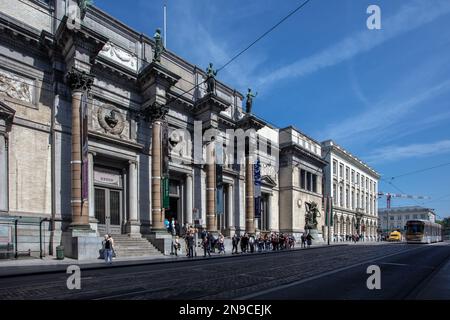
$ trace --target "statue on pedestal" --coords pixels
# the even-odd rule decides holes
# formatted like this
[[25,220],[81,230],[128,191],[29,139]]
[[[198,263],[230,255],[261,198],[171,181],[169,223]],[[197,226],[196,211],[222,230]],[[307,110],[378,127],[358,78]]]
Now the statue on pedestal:
[[154,37],[155,45],[153,61],[158,62],[162,61],[161,60],[161,55],[162,53],[165,49],[163,44],[163,40],[161,34],[161,29],[159,28],[157,28]]
[[211,63],[209,63],[209,65],[207,69],[206,68],[207,78],[206,80],[207,84],[207,93],[215,93],[215,76],[217,75],[217,71],[213,69],[213,64]]
[[320,213],[317,207],[317,203],[313,202],[306,203],[305,227],[305,229],[317,229],[317,225],[318,223],[317,218],[320,217]]
[[252,111],[253,98],[257,96],[258,93],[253,94],[250,88],[249,87],[247,95],[246,108],[246,113],[251,113]]
[[83,20],[86,14],[86,13],[88,6],[92,5],[93,4],[93,0],[78,0],[78,6],[80,10],[80,14],[81,20]]

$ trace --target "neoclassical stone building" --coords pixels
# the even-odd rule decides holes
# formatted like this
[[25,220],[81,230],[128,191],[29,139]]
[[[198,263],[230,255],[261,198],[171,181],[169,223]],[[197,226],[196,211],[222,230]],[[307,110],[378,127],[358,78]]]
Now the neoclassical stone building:
[[362,161],[340,146],[332,140],[322,141],[322,158],[328,163],[324,170],[325,177],[324,190],[324,195],[333,197],[333,226],[330,233],[332,240],[337,241],[345,240],[345,237],[357,234],[363,235],[366,240],[375,240],[377,235],[378,221],[378,207],[377,203],[378,193],[378,183],[380,176],[377,172]]
[[[9,218],[53,219],[56,223],[44,224],[45,250],[53,250],[56,245],[63,244],[67,256],[83,259],[97,256],[101,236],[106,233],[113,233],[119,243],[122,235],[137,239],[146,238],[162,252],[168,253],[171,241],[164,229],[164,219],[174,218],[181,224],[188,223],[230,236],[236,233],[279,230],[278,193],[278,131],[242,109],[243,94],[216,80],[214,92],[207,92],[205,71],[167,50],[163,52],[159,62],[153,61],[155,44],[153,39],[135,31],[93,6],[77,17],[78,1],[0,0],[0,172],[1,184],[0,210],[5,226]],[[36,230],[21,225],[19,220],[19,246],[37,248]],[[260,162],[261,211],[255,211],[254,162],[258,158]],[[226,130],[240,130],[246,134],[243,153],[227,149],[236,139]],[[218,140],[223,141],[223,165],[217,168]],[[204,138],[211,129],[216,134],[212,140]],[[217,193],[217,179],[221,180],[222,193]],[[258,145],[257,151],[251,151],[250,145]],[[11,236],[11,232],[3,227],[2,232]],[[31,229],[21,233],[20,228]]]
[[[281,151],[280,156],[280,231],[290,233],[298,237],[305,232],[305,216],[310,204],[315,202],[319,207],[323,213],[322,205],[323,191],[322,185],[323,177],[323,169],[328,163],[322,159],[321,143],[303,133],[294,127],[290,126],[279,131],[279,143]],[[325,215],[321,214],[318,218],[318,234],[316,242],[322,242],[324,235]]]
[[[306,203],[316,202],[322,210],[323,168],[336,159],[362,173],[375,184],[372,189],[349,186],[372,198],[364,218],[366,230],[374,230],[376,223],[376,182],[379,175],[333,145],[321,144],[292,127],[279,130],[244,109],[245,97],[231,86],[209,79],[204,66],[198,67],[165,49],[155,61],[155,39],[132,29],[94,6],[80,9],[78,0],[0,0],[0,246],[12,243],[20,250],[55,254],[55,247],[62,244],[66,256],[82,259],[98,257],[102,234],[113,233],[121,255],[169,254],[172,240],[165,229],[164,220],[175,218],[180,225],[188,224],[230,237],[236,233],[285,232],[298,236],[304,232]],[[336,228],[343,234],[351,232],[347,221],[353,221],[355,211],[342,205],[336,213]],[[316,225],[322,238],[324,218],[323,214]],[[334,193],[333,185],[324,191]],[[330,177],[336,177],[328,168]]]

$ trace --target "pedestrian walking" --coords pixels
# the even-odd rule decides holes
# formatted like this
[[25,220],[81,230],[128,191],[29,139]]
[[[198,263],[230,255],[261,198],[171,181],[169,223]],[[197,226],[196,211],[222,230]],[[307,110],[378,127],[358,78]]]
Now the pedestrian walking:
[[301,248],[306,248],[306,241],[307,241],[306,239],[306,235],[304,234],[302,234],[301,239]]
[[112,262],[113,244],[112,236],[111,238],[110,235],[106,235],[105,234],[103,243],[104,251],[104,257],[105,261],[107,264],[111,264]]
[[220,232],[218,241],[219,243],[219,254],[223,253],[225,254],[224,237]]
[[308,233],[306,237],[306,241],[308,246],[308,249],[312,244],[312,240],[314,239],[310,233]]
[[205,236],[202,242],[204,252],[204,256],[205,258],[208,253],[209,258],[211,256],[210,239],[209,235]]
[[177,235],[173,241],[173,250],[175,255],[178,256],[178,252],[181,248],[181,245],[179,241],[179,237]]
[[194,258],[194,249],[195,241],[194,236],[190,231],[187,236],[188,250],[188,257],[192,258],[193,256]]
[[232,238],[232,254],[236,253],[237,255],[238,251],[238,245],[240,241],[240,239],[238,235],[237,234],[233,234],[235,235]]

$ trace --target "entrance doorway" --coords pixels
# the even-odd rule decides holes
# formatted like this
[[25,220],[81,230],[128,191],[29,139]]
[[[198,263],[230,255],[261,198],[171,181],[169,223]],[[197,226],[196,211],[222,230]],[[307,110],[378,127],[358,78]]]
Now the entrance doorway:
[[177,197],[170,197],[169,204],[169,209],[166,209],[165,212],[165,218],[169,220],[170,222],[172,218],[173,218],[178,221],[180,220],[178,216],[178,202],[179,198]]
[[180,192],[181,185],[179,180],[171,179],[169,181],[169,208],[165,210],[165,217],[169,222],[169,226],[170,226],[168,231],[172,231],[171,228],[171,223],[173,217],[176,223],[175,227],[177,232],[179,232],[183,222],[181,203],[181,190]]
[[122,228],[123,203],[122,175],[117,171],[110,170],[102,168],[96,168],[94,171],[94,201],[95,217],[98,221],[98,230],[101,235],[106,234],[121,234]]

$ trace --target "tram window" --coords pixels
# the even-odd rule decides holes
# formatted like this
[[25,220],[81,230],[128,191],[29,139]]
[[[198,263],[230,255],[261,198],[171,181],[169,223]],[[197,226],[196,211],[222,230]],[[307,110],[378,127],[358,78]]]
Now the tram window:
[[420,224],[409,224],[408,227],[408,232],[413,233],[422,233],[424,230],[424,226]]

